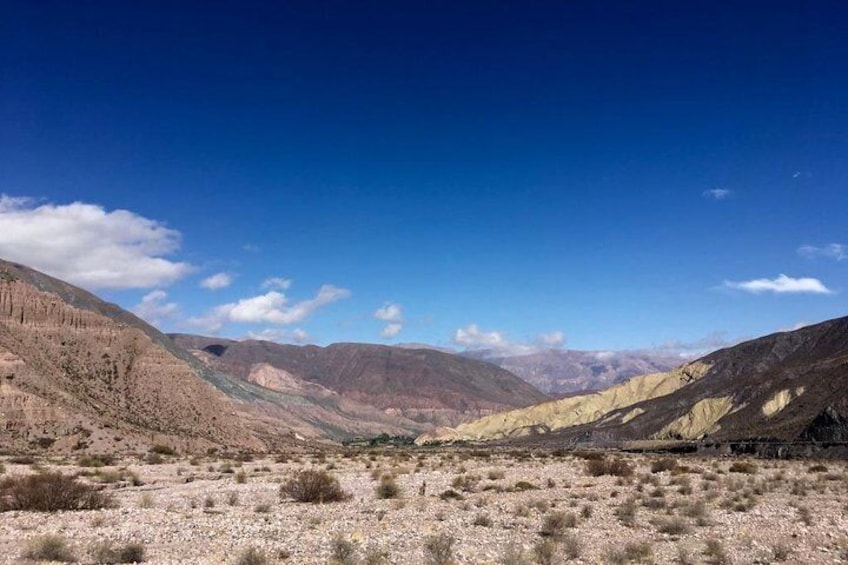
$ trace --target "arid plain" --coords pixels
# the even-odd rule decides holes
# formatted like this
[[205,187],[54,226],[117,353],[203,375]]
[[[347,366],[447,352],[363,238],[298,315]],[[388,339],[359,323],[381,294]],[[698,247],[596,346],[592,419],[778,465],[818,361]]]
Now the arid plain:
[[[31,561],[64,542],[64,559],[83,563],[124,562],[141,557],[148,563],[444,564],[603,563],[840,563],[848,559],[848,470],[843,461],[794,461],[529,450],[423,449],[362,449],[266,456],[210,456],[190,458],[157,453],[121,458],[83,456],[78,459],[5,457],[2,479],[5,485],[23,476],[53,471],[73,476],[111,499],[104,509],[48,512],[9,510],[0,514],[0,553],[4,563]],[[342,501],[315,503],[294,501],[292,485],[305,469],[328,481],[317,483],[319,500],[338,485],[342,491]]]

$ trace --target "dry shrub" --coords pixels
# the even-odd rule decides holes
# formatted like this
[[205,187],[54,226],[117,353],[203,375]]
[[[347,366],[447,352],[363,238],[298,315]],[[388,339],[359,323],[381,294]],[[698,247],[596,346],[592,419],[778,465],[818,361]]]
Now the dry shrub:
[[76,558],[63,537],[49,534],[31,539],[28,543],[22,555],[24,559],[39,561],[68,562],[75,562]]
[[270,562],[264,552],[253,547],[248,547],[239,555],[235,562],[235,565],[265,565]]
[[394,479],[391,475],[384,475],[381,479],[380,484],[375,488],[375,492],[378,499],[393,499],[398,498],[401,494],[401,489]]
[[280,496],[284,498],[291,498],[298,502],[321,503],[337,502],[347,500],[350,495],[343,490],[335,477],[326,471],[315,469],[306,469],[298,472],[280,486]]
[[115,503],[112,496],[98,490],[95,486],[80,482],[76,477],[67,476],[57,472],[45,472],[40,474],[7,477],[0,482],[0,511],[22,510],[46,512],[65,510],[91,510],[114,507]]
[[634,472],[633,466],[622,459],[617,458],[611,459],[593,459],[587,460],[585,467],[586,473],[591,476],[596,476],[609,475],[621,477],[631,477]]
[[671,471],[677,468],[678,464],[677,460],[670,458],[662,458],[652,462],[650,469],[652,473],[658,473],[667,471]]
[[455,538],[449,534],[443,533],[434,534],[426,538],[424,545],[425,553],[425,562],[429,565],[449,565],[453,560],[453,546],[455,542]]
[[106,541],[95,546],[92,551],[92,558],[96,563],[110,565],[114,564],[137,563],[143,562],[145,558],[145,546],[136,542],[121,546],[115,546],[112,542]]
[[747,474],[757,474],[757,467],[754,463],[747,461],[736,461],[729,466],[729,472]]
[[540,531],[540,535],[557,539],[562,537],[566,528],[575,528],[577,524],[577,518],[575,514],[562,512],[552,512],[545,517]]
[[355,565],[357,562],[357,555],[356,546],[339,533],[335,535],[331,542],[331,552],[330,563],[333,565]]

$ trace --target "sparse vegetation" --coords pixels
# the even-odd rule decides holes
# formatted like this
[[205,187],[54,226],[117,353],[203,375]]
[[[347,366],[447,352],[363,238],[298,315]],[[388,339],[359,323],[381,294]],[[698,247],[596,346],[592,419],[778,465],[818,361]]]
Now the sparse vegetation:
[[375,489],[376,495],[378,499],[391,499],[398,498],[401,494],[401,489],[392,475],[383,475],[381,478],[380,483]]
[[269,563],[269,559],[264,552],[254,547],[248,547],[241,552],[235,561],[233,565],[266,565]]
[[634,472],[633,466],[626,461],[620,458],[603,458],[599,459],[590,459],[586,462],[585,469],[588,475],[598,477],[596,476],[611,475],[621,477],[631,477]]
[[110,541],[106,541],[95,545],[91,552],[92,557],[95,563],[107,565],[133,563],[142,563],[145,559],[145,548],[143,544],[137,543],[131,543],[124,545],[117,545]]
[[311,503],[329,503],[347,500],[349,496],[341,487],[337,479],[325,470],[313,469],[306,469],[298,472],[280,486],[280,495],[284,498],[291,498],[298,502]]
[[72,562],[76,561],[76,557],[65,538],[58,535],[49,534],[31,539],[27,544],[22,555],[24,559],[39,561],[68,562]]
[[0,481],[0,511],[23,510],[45,512],[83,510],[94,510],[114,506],[114,497],[89,484],[83,483],[76,478],[56,472],[44,472],[39,474],[6,477]]
[[445,533],[432,534],[426,538],[424,543],[425,557],[425,562],[429,565],[450,565],[453,561],[453,547],[456,541],[454,537]]

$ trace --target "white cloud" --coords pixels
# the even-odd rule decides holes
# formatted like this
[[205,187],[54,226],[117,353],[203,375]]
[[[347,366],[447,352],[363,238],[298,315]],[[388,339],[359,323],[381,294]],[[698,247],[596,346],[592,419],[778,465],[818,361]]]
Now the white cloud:
[[811,322],[801,321],[796,323],[791,326],[779,328],[777,331],[782,332],[789,332],[794,331],[810,326]]
[[821,281],[815,278],[794,278],[781,274],[776,279],[769,279],[763,278],[739,282],[725,281],[723,285],[727,288],[739,290],[755,294],[770,292],[778,294],[799,293],[824,294],[830,294],[833,292],[825,286]]
[[467,350],[490,350],[499,355],[526,355],[549,349],[562,347],[565,342],[565,336],[563,332],[557,331],[539,334],[533,342],[525,343],[512,341],[507,338],[506,334],[500,331],[482,331],[477,324],[472,323],[464,328],[460,328],[455,331],[452,341],[455,345],[463,347]]
[[733,195],[733,191],[728,189],[720,188],[713,189],[707,190],[702,193],[704,197],[710,198],[716,200],[725,200],[729,198]]
[[374,317],[380,320],[391,322],[402,322],[403,318],[402,313],[402,307],[397,304],[386,302],[382,307],[377,309],[374,313]]
[[319,308],[350,296],[349,290],[329,285],[322,285],[315,297],[292,304],[285,295],[277,291],[271,291],[265,294],[241,299],[237,302],[224,304],[216,307],[207,316],[188,320],[189,324],[211,332],[218,332],[226,323],[257,323],[277,325],[288,325],[301,322],[306,319]]
[[243,250],[249,253],[257,253],[261,251],[260,247],[254,244],[248,243],[249,244],[244,244],[242,247]]
[[830,244],[820,247],[809,245],[805,245],[798,248],[798,253],[803,256],[812,259],[819,257],[823,257],[840,261],[848,259],[848,248],[846,245],[837,243],[830,243]]
[[383,338],[394,338],[401,332],[404,326],[404,320],[402,310],[402,306],[398,304],[389,302],[385,302],[382,307],[378,308],[373,314],[376,319],[387,322],[380,334]]
[[165,321],[173,319],[177,316],[179,309],[177,304],[173,302],[166,302],[168,294],[162,290],[154,290],[143,297],[140,303],[135,306],[132,310],[134,313],[152,325],[157,326]]
[[403,327],[403,323],[390,323],[385,326],[381,332],[381,336],[385,338],[394,338],[402,331]]
[[180,245],[180,233],[157,222],[125,210],[107,211],[101,206],[76,202],[64,205],[48,204],[35,205],[32,199],[0,195],[0,256],[9,260],[16,261],[91,290],[104,289],[147,288],[171,284],[194,270],[191,265],[162,258],[177,251]]
[[511,345],[502,332],[496,331],[487,332],[480,330],[477,324],[472,323],[465,327],[457,329],[454,334],[453,341],[456,345],[462,346],[471,349],[499,349]]
[[271,277],[262,282],[261,289],[268,289],[285,290],[289,289],[292,283],[291,279],[287,279],[279,277]]
[[552,332],[539,334],[537,339],[538,343],[546,347],[553,348],[558,348],[564,345],[565,341],[565,334],[560,331],[554,331]]
[[234,278],[231,273],[224,272],[220,272],[203,279],[200,283],[200,287],[210,290],[216,290],[230,286],[232,283]]
[[303,329],[297,328],[291,331],[277,328],[266,328],[257,332],[252,331],[248,332],[244,339],[258,340],[285,343],[292,343],[300,345],[311,342],[311,336]]

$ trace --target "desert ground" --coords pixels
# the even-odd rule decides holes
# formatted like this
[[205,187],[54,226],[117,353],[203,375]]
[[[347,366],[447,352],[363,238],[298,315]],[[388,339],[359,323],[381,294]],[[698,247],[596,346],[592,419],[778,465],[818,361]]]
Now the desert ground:
[[[265,456],[208,456],[191,458],[165,454],[121,457],[2,457],[1,493],[9,494],[21,476],[59,471],[112,497],[103,509],[47,512],[5,509],[0,515],[0,557],[5,564],[37,561],[63,545],[57,557],[80,563],[124,562],[143,557],[146,563],[176,564],[225,563],[371,564],[676,563],[840,563],[848,560],[848,467],[845,462],[768,460],[582,452],[429,448],[425,449],[365,449]],[[289,496],[305,468],[342,489],[344,501],[318,503],[298,502]]]

